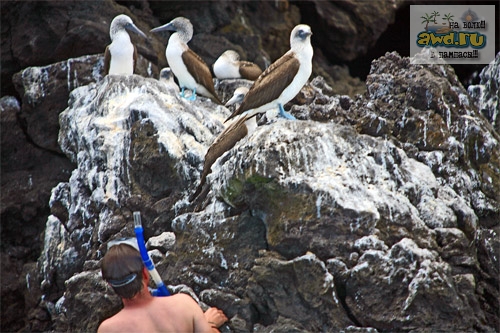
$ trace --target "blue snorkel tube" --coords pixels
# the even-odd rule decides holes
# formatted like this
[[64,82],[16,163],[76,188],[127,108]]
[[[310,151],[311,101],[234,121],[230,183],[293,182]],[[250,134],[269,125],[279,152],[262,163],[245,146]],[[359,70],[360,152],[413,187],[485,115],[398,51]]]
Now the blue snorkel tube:
[[141,216],[139,211],[133,212],[134,222],[134,229],[136,236],[139,249],[143,262],[145,266],[149,272],[157,287],[157,289],[152,291],[152,296],[170,296],[170,294],[163,282],[156,269],[153,262],[150,257],[147,251],[144,240],[143,229],[141,221]]

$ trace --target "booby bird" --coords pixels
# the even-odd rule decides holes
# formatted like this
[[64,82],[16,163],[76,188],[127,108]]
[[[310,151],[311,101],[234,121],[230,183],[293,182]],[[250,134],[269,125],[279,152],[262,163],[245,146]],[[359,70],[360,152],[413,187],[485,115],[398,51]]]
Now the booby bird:
[[312,64],[313,50],[310,38],[312,34],[311,29],[308,25],[302,24],[297,26],[291,31],[290,42],[291,49],[267,68],[252,85],[240,106],[226,121],[236,116],[245,112],[252,114],[262,113],[270,109],[278,107],[281,116],[291,119],[296,119],[292,116],[284,111],[283,105],[295,97],[306,83],[312,71]]
[[179,93],[179,89],[177,85],[174,80],[174,75],[172,72],[171,68],[167,67],[164,67],[160,72],[159,77],[159,81],[162,82],[169,87],[171,87]]
[[253,81],[257,79],[262,72],[259,66],[254,63],[246,61],[240,61],[240,56],[236,51],[232,50],[227,50],[219,57],[213,65],[213,70],[215,75],[218,79],[222,79],[241,78]]
[[[189,198],[191,203],[201,192],[206,181],[206,177],[210,174],[212,166],[220,156],[234,147],[236,143],[246,136],[254,132],[257,127],[256,119],[255,118],[256,114],[254,115],[243,114],[236,118],[214,141],[206,153],[202,174],[200,178],[200,183],[195,191]],[[232,98],[226,103],[226,107],[242,101],[245,95],[248,91],[248,88],[244,87],[240,87],[235,90]]]
[[241,103],[248,92],[249,90],[249,88],[245,87],[238,87],[233,93],[233,95],[231,99],[226,102],[225,106],[227,107],[234,104],[239,103]]
[[147,38],[143,32],[135,26],[133,22],[129,16],[122,14],[115,17],[110,24],[110,37],[112,42],[106,47],[104,59],[104,66],[105,74],[115,74],[130,75],[134,73],[137,57],[137,49],[132,43],[126,30],[134,32],[145,38]]
[[215,91],[213,80],[209,67],[198,55],[189,48],[187,44],[191,39],[193,35],[193,27],[189,19],[182,17],[178,17],[166,24],[152,29],[151,32],[157,32],[165,30],[175,31],[170,37],[166,49],[166,57],[169,65],[177,79],[181,88],[181,97],[185,97],[184,92],[185,88],[192,90],[192,95],[187,99],[192,100],[196,100],[196,93],[208,97],[218,104],[222,104]]

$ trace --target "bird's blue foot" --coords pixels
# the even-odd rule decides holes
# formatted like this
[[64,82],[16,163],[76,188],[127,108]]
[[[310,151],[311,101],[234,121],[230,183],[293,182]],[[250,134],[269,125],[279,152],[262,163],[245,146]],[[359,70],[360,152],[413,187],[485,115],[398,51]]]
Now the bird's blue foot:
[[186,97],[185,92],[185,87],[183,87],[182,86],[181,91],[179,94],[181,98],[185,98],[187,100],[192,101],[196,100],[196,90],[193,90],[191,95],[188,97]]
[[291,120],[296,120],[296,118],[292,115],[284,110],[283,106],[280,104],[278,104],[279,112],[279,116],[283,117],[283,118]]
[[192,93],[190,97],[188,98],[187,99],[191,101],[195,101],[196,99],[196,89],[192,90]]

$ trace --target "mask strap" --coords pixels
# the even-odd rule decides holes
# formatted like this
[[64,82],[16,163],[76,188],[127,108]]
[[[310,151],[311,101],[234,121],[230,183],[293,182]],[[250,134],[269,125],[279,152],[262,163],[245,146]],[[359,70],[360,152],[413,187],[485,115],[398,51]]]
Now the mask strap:
[[137,275],[137,273],[133,273],[125,277],[124,279],[120,280],[107,280],[108,283],[113,287],[121,287],[129,284],[136,279]]

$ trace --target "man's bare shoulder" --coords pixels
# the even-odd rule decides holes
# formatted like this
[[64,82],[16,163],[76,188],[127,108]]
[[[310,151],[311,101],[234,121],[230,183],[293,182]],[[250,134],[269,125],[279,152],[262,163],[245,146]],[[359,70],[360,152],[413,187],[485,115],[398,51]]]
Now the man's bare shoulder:
[[148,308],[143,306],[137,307],[129,307],[125,306],[125,307],[113,316],[109,318],[102,322],[98,329],[98,333],[115,332],[122,332],[126,331],[129,332],[138,331],[141,326],[148,327],[148,320],[143,318],[145,318],[145,314],[148,310]]
[[190,305],[197,305],[196,301],[189,295],[184,293],[180,293],[165,297],[158,297],[157,299],[162,301],[163,302],[173,303],[178,304],[180,303]]
[[169,312],[175,311],[179,311],[181,310],[187,315],[191,314],[201,309],[198,304],[190,295],[182,293],[178,293],[180,294],[175,294],[170,296],[164,297],[155,297],[155,303],[159,308],[157,309],[168,309]]
[[116,332],[121,328],[116,326],[120,323],[116,320],[115,316],[112,317],[105,320],[100,324],[98,328],[97,333],[101,333]]

